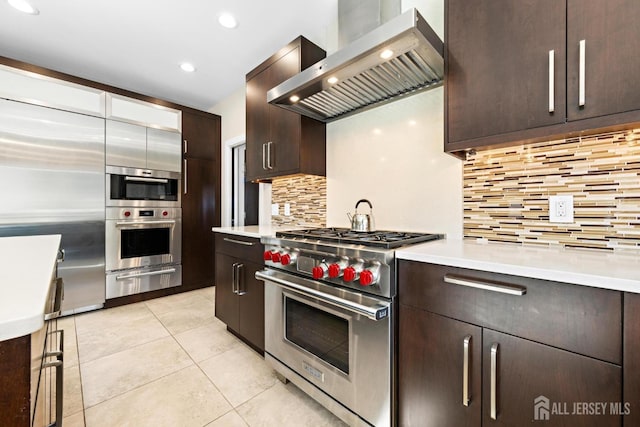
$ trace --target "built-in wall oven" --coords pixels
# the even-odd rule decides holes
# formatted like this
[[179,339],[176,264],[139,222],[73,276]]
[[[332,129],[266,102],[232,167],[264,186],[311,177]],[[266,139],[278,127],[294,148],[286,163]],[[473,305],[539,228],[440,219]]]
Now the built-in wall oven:
[[373,426],[380,427],[393,425],[394,377],[394,321],[396,302],[395,249],[410,244],[443,238],[442,234],[425,234],[382,231],[357,233],[347,229],[328,228],[277,232],[276,236],[260,239],[265,245],[265,269],[254,274],[265,283],[265,358],[282,376],[291,381],[351,426]]
[[180,208],[160,207],[106,207],[106,242],[105,255],[107,275],[106,286],[106,298],[109,299],[169,287],[182,285],[181,257],[182,241],[181,236],[182,222]]
[[132,207],[136,206],[153,207],[172,207],[177,208],[181,207],[180,189],[181,173],[165,171],[106,166],[106,206],[119,206]]

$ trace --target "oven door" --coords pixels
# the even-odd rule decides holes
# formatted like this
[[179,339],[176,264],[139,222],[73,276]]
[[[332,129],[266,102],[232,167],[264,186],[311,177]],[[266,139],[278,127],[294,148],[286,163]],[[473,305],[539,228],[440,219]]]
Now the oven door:
[[106,206],[125,206],[130,207],[137,206],[160,207],[180,207],[180,174],[175,172],[157,171],[142,169],[126,168],[107,166],[106,187]]
[[142,267],[165,264],[179,264],[181,260],[181,218],[162,220],[120,220],[106,219],[106,245],[105,258],[107,271],[111,271]]
[[[296,380],[286,373],[290,370],[369,423],[378,426],[390,425],[391,416],[391,377],[392,355],[391,302],[326,285],[319,282],[270,269],[256,272],[256,278],[265,281],[265,352],[276,360],[274,367],[296,384]],[[280,363],[288,369],[278,370]],[[331,405],[325,405],[332,411]]]

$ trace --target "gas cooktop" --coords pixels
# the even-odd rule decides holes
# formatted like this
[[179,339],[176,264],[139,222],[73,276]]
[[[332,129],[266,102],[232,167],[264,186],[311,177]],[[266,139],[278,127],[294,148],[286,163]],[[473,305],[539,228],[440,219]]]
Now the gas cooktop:
[[353,244],[388,249],[393,249],[408,245],[434,240],[443,239],[444,235],[438,234],[390,231],[356,232],[346,228],[313,228],[309,229],[282,231],[276,233],[276,238],[297,239],[304,239],[323,242],[341,244]]

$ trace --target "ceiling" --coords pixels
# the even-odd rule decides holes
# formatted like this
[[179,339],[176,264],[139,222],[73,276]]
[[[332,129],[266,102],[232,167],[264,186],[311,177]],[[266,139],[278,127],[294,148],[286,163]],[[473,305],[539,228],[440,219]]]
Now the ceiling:
[[[0,0],[0,55],[203,110],[207,110],[244,85],[245,74],[300,34],[324,48],[337,22],[337,0],[107,0],[30,0],[39,11],[39,15],[26,15],[14,9],[4,0]],[[231,12],[239,21],[236,29],[227,29],[219,25],[217,18],[221,12]],[[185,61],[194,64],[196,72],[186,73],[178,67]]]

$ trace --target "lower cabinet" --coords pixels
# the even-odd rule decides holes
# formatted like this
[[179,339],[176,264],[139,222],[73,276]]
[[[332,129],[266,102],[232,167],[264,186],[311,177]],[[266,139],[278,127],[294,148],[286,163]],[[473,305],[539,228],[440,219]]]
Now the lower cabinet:
[[[399,276],[398,424],[402,426],[523,426],[538,422],[546,426],[621,426],[626,408],[623,399],[621,344],[622,330],[622,296],[619,292],[419,263],[400,261]],[[521,327],[530,322],[556,324],[545,331],[526,330]],[[594,348],[584,348],[585,355],[572,351],[578,341],[589,341]],[[494,286],[493,290],[472,288],[479,283]],[[608,324],[609,330],[596,329],[595,324]],[[602,360],[593,355],[607,355],[613,362]],[[575,300],[570,302],[565,299],[570,296]]]
[[216,288],[215,315],[234,333],[260,352],[264,352],[264,283],[255,278],[255,272],[263,268],[261,260],[263,248],[258,239],[247,238],[233,235],[217,234],[215,262],[216,266],[215,278]]
[[624,381],[623,398],[624,402],[629,404],[629,412],[624,418],[624,427],[629,427],[640,426],[640,320],[640,294],[630,293],[625,293],[624,298],[624,330],[623,363]]

